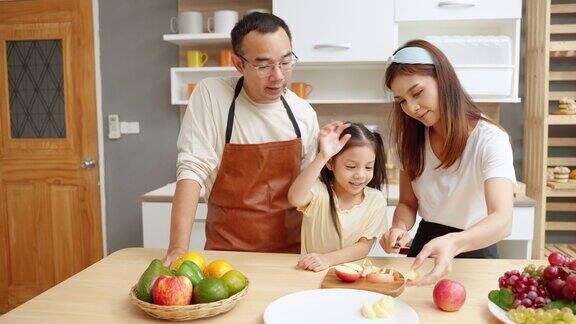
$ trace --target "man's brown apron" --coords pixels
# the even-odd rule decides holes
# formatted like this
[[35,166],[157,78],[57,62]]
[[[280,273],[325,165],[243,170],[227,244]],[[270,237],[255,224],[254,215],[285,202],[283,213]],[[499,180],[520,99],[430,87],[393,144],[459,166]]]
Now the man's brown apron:
[[287,193],[293,181],[300,171],[301,153],[302,147],[300,130],[292,112],[283,96],[281,99],[296,133],[296,139],[292,140],[259,144],[230,144],[234,120],[235,102],[242,88],[243,78],[240,78],[235,88],[235,92],[229,111],[226,132],[226,142],[221,162],[215,182],[208,200],[208,212],[206,222],[206,250],[232,250],[241,251],[298,253],[300,249],[300,236],[302,215],[291,207],[287,199]]

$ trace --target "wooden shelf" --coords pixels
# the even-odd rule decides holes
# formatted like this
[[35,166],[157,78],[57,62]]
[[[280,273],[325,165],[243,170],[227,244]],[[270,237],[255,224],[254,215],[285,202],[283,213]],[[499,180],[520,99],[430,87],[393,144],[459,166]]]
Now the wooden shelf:
[[576,13],[576,4],[552,4],[550,8],[550,13],[553,14],[574,13]]
[[311,99],[313,98],[306,100],[311,104],[372,104],[387,103],[391,103],[392,101],[391,100],[383,99],[373,99],[369,98],[361,99],[363,98],[347,99]]
[[548,211],[559,212],[563,212],[576,211],[576,203],[562,202],[550,202],[546,204],[546,210]]
[[555,190],[548,187],[547,188],[547,197],[576,197],[576,190],[570,190],[566,189],[560,190],[562,189]]
[[215,66],[213,67],[174,67],[170,69],[174,72],[181,73],[191,73],[222,72],[234,72],[236,71],[235,67],[225,67]]
[[550,26],[550,34],[572,34],[576,33],[576,24],[554,24]]
[[549,98],[548,96],[549,101],[558,101],[564,97],[576,97],[576,91],[550,91],[549,94]]
[[572,51],[576,51],[576,41],[551,41],[550,44],[549,48],[550,52],[555,52]]
[[576,166],[576,158],[574,157],[549,157],[548,156],[547,161],[548,166]]
[[551,71],[549,74],[549,80],[552,81],[575,81],[576,79],[576,71]]
[[576,231],[576,222],[570,221],[547,221],[546,224],[546,230],[549,231]]
[[163,35],[163,40],[179,46],[193,46],[197,45],[218,44],[228,45],[230,42],[230,34],[203,33],[201,34],[169,34]]
[[551,41],[549,49],[551,58],[565,58],[576,57],[576,41]]
[[546,244],[544,254],[546,258],[553,252],[559,252],[572,257],[572,258],[576,258],[576,244]]
[[548,146],[551,147],[572,147],[576,146],[576,138],[564,137],[566,138],[554,137],[550,137],[548,140]]
[[548,124],[551,125],[576,125],[576,115],[549,115],[548,118]]

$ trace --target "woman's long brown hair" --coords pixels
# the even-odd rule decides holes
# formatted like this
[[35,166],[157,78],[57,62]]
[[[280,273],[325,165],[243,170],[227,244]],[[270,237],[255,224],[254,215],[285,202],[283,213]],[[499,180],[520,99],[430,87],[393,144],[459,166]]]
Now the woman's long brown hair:
[[[436,79],[438,86],[440,124],[444,129],[446,137],[442,147],[442,154],[439,158],[441,163],[437,168],[448,168],[459,160],[465,148],[469,133],[469,126],[471,121],[485,120],[494,123],[485,117],[462,87],[453,67],[445,55],[435,46],[425,40],[411,40],[396,51],[406,47],[419,47],[424,49],[432,55],[435,64],[406,64],[392,63],[387,69],[385,75],[385,84],[389,88],[395,77],[399,75],[411,75],[416,74],[430,76]],[[420,122],[404,113],[399,103],[394,102],[392,136],[395,142],[400,161],[405,172],[413,179],[421,175],[424,169],[425,161],[425,126]]]
[[[381,191],[383,185],[387,185],[387,178],[385,164],[386,159],[383,141],[379,133],[370,131],[362,124],[359,123],[345,122],[351,125],[343,131],[339,138],[349,133],[351,137],[342,149],[331,159],[334,159],[348,149],[355,147],[370,145],[374,150],[375,158],[373,169],[373,177],[367,186]],[[325,184],[328,191],[331,215],[332,220],[339,237],[342,238],[341,229],[339,225],[332,186],[334,179],[334,173],[325,166],[321,169],[320,180]]]

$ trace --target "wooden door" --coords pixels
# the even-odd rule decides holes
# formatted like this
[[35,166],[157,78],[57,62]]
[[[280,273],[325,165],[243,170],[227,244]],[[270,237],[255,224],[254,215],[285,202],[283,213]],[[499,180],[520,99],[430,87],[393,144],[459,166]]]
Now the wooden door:
[[74,274],[102,258],[103,252],[100,208],[96,111],[92,5],[92,0],[24,0],[20,1],[0,1],[0,313],[15,307]]

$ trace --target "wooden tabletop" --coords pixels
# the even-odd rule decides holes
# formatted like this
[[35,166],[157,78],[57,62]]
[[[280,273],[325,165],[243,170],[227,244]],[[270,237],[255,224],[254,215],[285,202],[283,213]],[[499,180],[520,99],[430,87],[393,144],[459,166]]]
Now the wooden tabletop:
[[[153,258],[162,258],[164,250],[156,249],[130,248],[115,252],[97,263],[24,304],[0,317],[0,323],[109,323],[166,322],[153,319],[129,302],[128,292]],[[317,273],[294,269],[297,255],[257,253],[207,251],[203,252],[208,262],[217,259],[226,259],[251,280],[248,293],[231,312],[208,319],[192,321],[192,323],[263,323],[263,313],[268,304],[278,298],[293,292],[319,288],[326,271]],[[529,263],[544,264],[545,261],[456,259],[453,265],[453,272],[447,277],[462,282],[467,291],[467,301],[459,312],[448,313],[437,310],[432,301],[432,287],[408,287],[399,298],[414,308],[418,314],[421,323],[499,323],[491,314],[487,307],[487,293],[497,287],[497,279],[504,272],[511,269],[521,269]],[[413,260],[409,258],[372,258],[375,265],[391,267],[401,271],[408,270]],[[429,260],[423,268],[430,269],[433,263]]]

